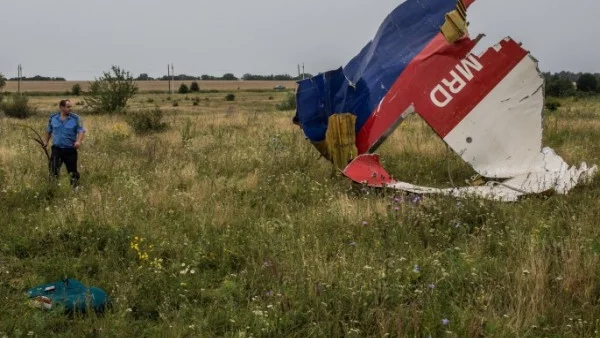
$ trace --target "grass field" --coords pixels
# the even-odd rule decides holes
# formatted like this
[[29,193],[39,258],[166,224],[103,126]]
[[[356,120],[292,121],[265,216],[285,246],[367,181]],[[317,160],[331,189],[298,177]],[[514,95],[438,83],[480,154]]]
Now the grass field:
[[[42,132],[50,112],[57,109],[58,96],[33,96],[29,102],[38,108],[38,115],[23,121],[0,117],[0,336],[130,337],[600,337],[600,177],[562,196],[530,197],[516,203],[410,196],[356,186],[335,172],[291,122],[293,111],[277,111],[274,106],[285,98],[286,92],[238,91],[234,102],[224,101],[224,92],[189,95],[141,94],[130,103],[131,110],[161,106],[169,129],[161,133],[136,135],[121,116],[83,115],[87,136],[80,153],[81,189],[72,191],[63,171],[59,186],[47,183],[47,167],[42,150],[16,124],[23,123]],[[385,167],[399,179],[419,184],[446,187],[469,178],[474,172],[445,146],[418,117],[411,117],[395,131],[379,151]],[[567,162],[600,164],[600,99],[563,100],[561,109],[545,117],[544,145],[553,147]],[[103,315],[65,316],[56,311],[44,312],[27,306],[26,289],[67,276],[107,290],[113,307]],[[196,107],[191,102],[196,95],[201,99]]]
[[[296,85],[294,81],[222,81],[218,80],[210,81],[204,81],[198,80],[201,91],[210,90],[217,90],[221,91],[226,90],[271,90],[276,86],[281,85],[293,89]],[[74,84],[79,84],[84,91],[88,90],[90,81],[21,81],[21,92],[28,92],[42,93],[46,92],[63,93],[71,90]],[[169,81],[136,81],[140,91],[161,91],[168,92],[169,88]],[[17,92],[18,88],[18,82],[14,81],[8,81],[4,90],[8,92]],[[181,84],[184,83],[189,87],[192,81],[174,81],[171,83],[172,89],[176,92]]]

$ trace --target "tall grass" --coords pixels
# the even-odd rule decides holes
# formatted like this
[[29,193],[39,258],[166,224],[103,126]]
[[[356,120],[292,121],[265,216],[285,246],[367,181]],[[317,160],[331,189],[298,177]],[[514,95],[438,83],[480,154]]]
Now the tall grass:
[[[139,97],[131,107],[143,109],[149,96],[164,109],[170,129],[158,134],[136,135],[119,116],[83,116],[88,135],[80,153],[81,188],[74,193],[64,172],[57,186],[48,183],[44,154],[6,119],[0,120],[0,295],[0,336],[100,336],[359,337],[370,336],[495,337],[596,336],[599,325],[600,179],[565,196],[533,197],[511,204],[486,201],[414,196],[357,187],[338,175],[291,122],[291,112],[277,112],[275,106],[286,94],[239,92],[234,103],[223,101],[220,93],[196,106],[172,107],[158,95]],[[453,155],[419,118],[411,118],[402,125],[380,150],[386,166],[400,180],[444,187],[465,180],[474,172]],[[572,163],[587,160],[598,164],[600,134],[596,130],[600,103],[591,99],[565,102],[545,120],[545,142]],[[68,276],[105,289],[112,300],[112,308],[102,316],[91,315],[69,318],[54,312],[41,312],[26,305],[25,289]],[[25,121],[41,131],[47,118],[40,116]]]

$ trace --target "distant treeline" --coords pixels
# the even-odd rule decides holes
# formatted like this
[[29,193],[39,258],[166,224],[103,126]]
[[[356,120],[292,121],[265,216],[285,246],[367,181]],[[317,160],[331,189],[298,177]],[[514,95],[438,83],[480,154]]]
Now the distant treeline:
[[[547,96],[559,97],[580,96],[587,96],[600,94],[600,73],[576,73],[565,71],[554,73],[547,72],[543,74],[545,81],[545,92]],[[205,74],[200,76],[193,76],[182,74],[173,76],[172,79],[180,81],[211,80],[234,80],[257,81],[263,80],[268,81],[297,81],[302,79],[302,76],[292,76],[288,74],[281,74],[261,75],[246,73],[240,78],[236,77],[233,73],[226,73],[221,76],[214,76]],[[48,77],[37,75],[32,77],[24,77],[20,79],[23,81],[67,81],[62,77]],[[143,73],[134,79],[140,81],[163,80],[171,80],[169,76],[165,75],[159,78],[152,78],[147,73]],[[313,74],[304,74],[304,78],[310,78]],[[17,81],[19,78],[10,78],[9,81]]]
[[543,73],[545,80],[545,91],[546,95],[556,97],[583,96],[595,95],[600,93],[600,73],[577,73],[562,71],[557,73]]
[[[156,78],[150,77],[147,73],[142,73],[134,80],[141,81],[145,81],[160,80],[164,81],[172,79],[177,81],[198,80],[244,80],[249,81],[253,80],[278,81],[294,81],[301,80],[303,76],[298,76],[294,77],[288,74],[266,75],[259,75],[246,73],[240,79],[231,73],[226,73],[219,77],[205,74],[200,76],[192,76],[184,74],[175,75],[171,77],[167,75]],[[310,74],[304,74],[305,79],[313,76]]]
[[[66,79],[62,77],[48,77],[37,75],[36,76],[30,77],[23,77],[22,76],[21,81],[66,81]],[[20,79],[16,77],[13,78],[10,78],[9,81],[17,81]]]

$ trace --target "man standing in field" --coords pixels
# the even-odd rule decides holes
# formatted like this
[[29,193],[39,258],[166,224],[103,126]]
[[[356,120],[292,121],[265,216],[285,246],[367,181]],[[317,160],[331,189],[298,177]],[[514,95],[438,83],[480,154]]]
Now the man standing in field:
[[57,179],[63,161],[65,164],[68,172],[71,176],[71,185],[76,188],[80,177],[77,167],[78,154],[77,150],[81,146],[85,132],[80,116],[71,112],[72,106],[70,100],[61,100],[59,103],[59,111],[50,116],[47,127],[44,142],[42,146],[46,148],[52,135],[53,143],[51,148],[50,165],[51,174]]

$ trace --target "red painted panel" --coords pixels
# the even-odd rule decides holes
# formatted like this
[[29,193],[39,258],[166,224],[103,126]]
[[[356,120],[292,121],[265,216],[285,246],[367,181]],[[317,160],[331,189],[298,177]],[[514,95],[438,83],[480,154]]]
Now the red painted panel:
[[[501,48],[497,51],[493,48],[488,49],[480,58],[475,57],[483,67],[480,71],[473,71],[473,79],[469,80],[461,91],[453,95],[452,100],[445,106],[439,107],[434,104],[430,96],[431,90],[445,79],[453,78],[449,74],[457,64],[458,59],[447,59],[433,60],[439,57],[432,58],[422,64],[420,75],[423,81],[419,81],[420,92],[415,97],[415,109],[436,132],[439,136],[443,138],[488,95],[497,84],[527,56],[528,52],[523,49],[513,40],[504,40],[499,43]],[[459,71],[454,72],[465,80]],[[441,73],[436,70],[441,69]]]
[[[400,117],[403,112],[413,103],[415,109],[440,137],[445,137],[501,80],[529,53],[512,40],[501,40],[499,50],[490,47],[481,57],[472,56],[483,67],[477,71],[471,69],[472,79],[468,80],[465,71],[466,67],[456,68],[470,53],[476,42],[466,37],[453,44],[449,44],[440,33],[407,67],[384,98],[376,110],[358,133],[356,142],[359,153],[366,153]],[[441,107],[436,106],[432,100],[431,93],[436,87],[442,89],[435,97],[440,102],[445,104]],[[456,93],[451,92],[452,83]],[[451,100],[447,100],[450,93]]]
[[343,171],[344,175],[356,182],[375,187],[383,187],[395,183],[395,181],[380,164],[379,157],[377,154],[363,154],[355,158]]

